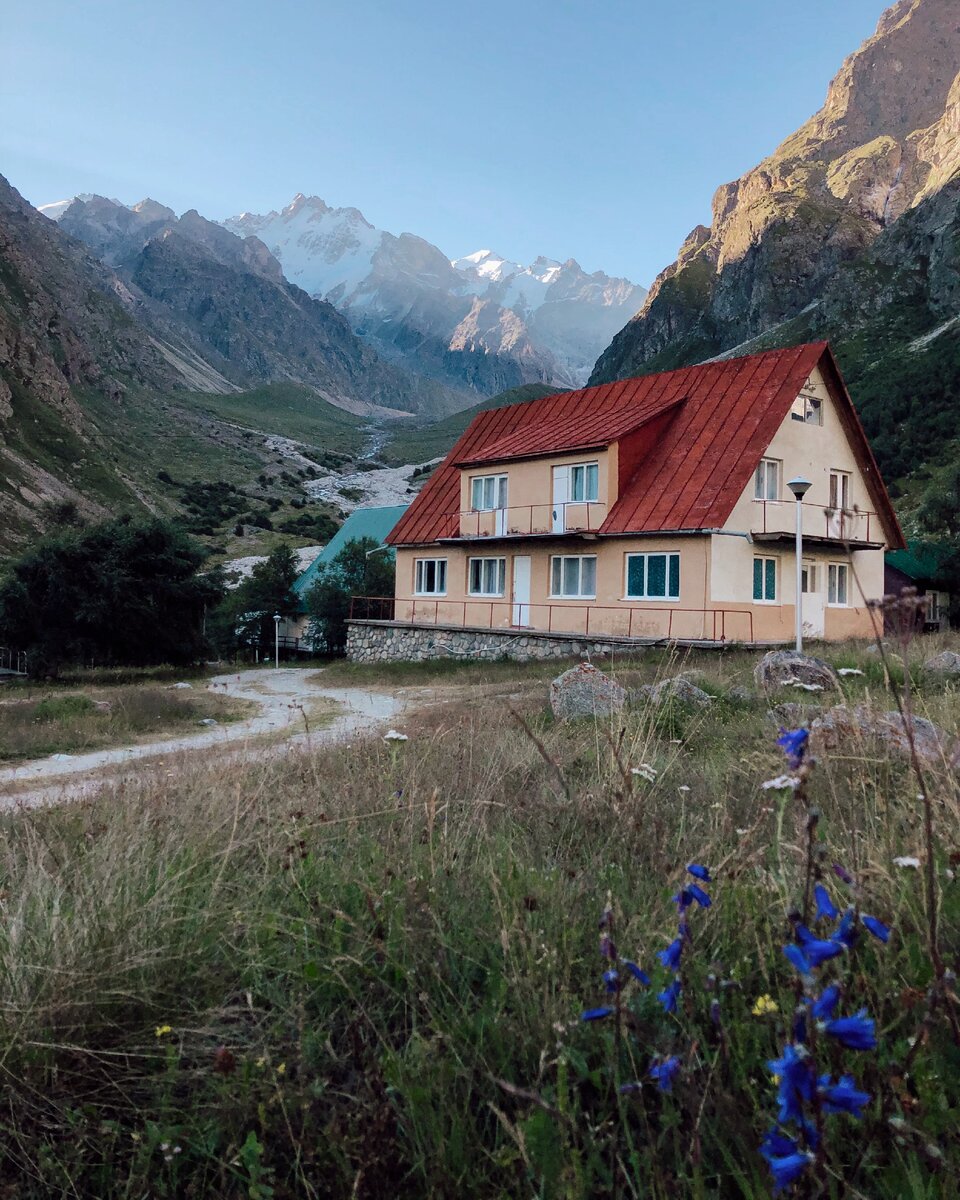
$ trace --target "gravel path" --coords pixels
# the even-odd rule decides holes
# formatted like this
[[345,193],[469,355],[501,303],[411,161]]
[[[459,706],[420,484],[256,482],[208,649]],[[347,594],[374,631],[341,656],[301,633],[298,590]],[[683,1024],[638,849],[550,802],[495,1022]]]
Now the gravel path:
[[[332,701],[341,708],[328,725],[309,734],[310,745],[334,742],[360,730],[374,730],[395,719],[403,711],[403,702],[393,695],[359,688],[328,687],[309,679],[320,674],[316,668],[265,668],[218,676],[208,681],[208,689],[257,703],[261,711],[246,720],[209,727],[192,735],[70,756],[54,756],[0,769],[0,809],[76,798],[93,793],[106,782],[130,777],[146,767],[146,761],[202,750],[227,750],[231,758],[283,753],[307,740],[301,708],[307,709],[317,701]],[[265,745],[254,740],[270,734],[281,736],[281,744]],[[137,771],[118,774],[113,768],[136,763]],[[24,789],[22,784],[35,782],[40,786]]]

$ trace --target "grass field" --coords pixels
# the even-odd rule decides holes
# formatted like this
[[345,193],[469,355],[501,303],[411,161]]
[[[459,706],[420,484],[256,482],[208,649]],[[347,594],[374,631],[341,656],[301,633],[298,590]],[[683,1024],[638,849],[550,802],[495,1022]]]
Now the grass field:
[[[776,1118],[778,1086],[767,1063],[781,1057],[805,989],[781,949],[798,935],[785,916],[819,878],[840,908],[848,902],[892,926],[887,945],[868,935],[815,970],[818,987],[837,981],[844,1017],[864,1006],[876,1023],[877,1049],[850,1051],[811,1024],[809,1050],[825,1073],[851,1075],[868,1096],[860,1119],[814,1106],[823,1149],[801,1178],[801,1196],[946,1198],[957,1194],[960,1063],[945,992],[931,1013],[928,996],[935,979],[926,896],[924,810],[908,762],[862,738],[819,753],[796,792],[761,787],[787,768],[765,698],[729,696],[731,685],[750,683],[751,654],[670,659],[656,653],[614,667],[630,686],[688,669],[716,699],[706,708],[640,705],[611,720],[556,724],[544,704],[551,667],[475,666],[366,671],[344,665],[324,677],[434,688],[437,703],[403,725],[408,741],[355,738],[349,746],[228,767],[200,762],[163,786],[126,784],[94,801],[3,817],[0,844],[0,1049],[6,1102],[0,1112],[0,1188],[19,1196],[416,1197],[767,1197],[772,1177],[756,1148]],[[955,971],[960,944],[960,896],[953,875],[960,849],[960,813],[953,769],[933,760],[922,776],[932,798],[937,951]],[[677,934],[676,894],[691,861],[710,866],[712,907],[688,911],[676,1012],[657,1001],[674,976],[656,957]],[[850,701],[885,710],[893,705],[883,664],[856,647],[836,647],[827,656],[865,674],[843,677]],[[612,995],[604,989],[597,926],[608,903],[605,931],[652,979]],[[912,693],[918,710],[953,732],[960,712],[957,686],[917,675]],[[669,1092],[649,1074],[651,1063],[678,1061]],[[612,1004],[617,1015],[583,1022],[580,1012]],[[841,883],[834,862],[857,882]]]

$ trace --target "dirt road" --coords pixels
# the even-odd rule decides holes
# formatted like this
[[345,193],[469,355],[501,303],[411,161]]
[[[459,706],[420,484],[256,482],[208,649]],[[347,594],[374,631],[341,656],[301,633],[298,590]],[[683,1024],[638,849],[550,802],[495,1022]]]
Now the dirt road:
[[[396,720],[406,705],[394,695],[362,688],[325,687],[318,669],[266,668],[217,676],[208,682],[208,689],[257,703],[261,711],[242,721],[205,728],[192,735],[75,755],[53,756],[0,769],[0,808],[47,803],[92,794],[108,777],[112,781],[135,774],[121,770],[125,765],[145,766],[145,761],[204,750],[225,751],[231,758],[282,752],[306,740],[303,711],[320,701],[332,702],[340,707],[333,719],[309,735],[311,745],[334,742],[360,730],[374,730]],[[280,741],[264,741],[266,735],[274,735]]]

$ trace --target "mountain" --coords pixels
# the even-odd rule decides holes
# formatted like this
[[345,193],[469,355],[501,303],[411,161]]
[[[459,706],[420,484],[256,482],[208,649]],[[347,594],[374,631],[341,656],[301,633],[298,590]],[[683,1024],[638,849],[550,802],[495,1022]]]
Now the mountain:
[[197,390],[222,392],[267,383],[295,383],[311,387],[323,400],[354,411],[371,411],[371,406],[412,411],[423,409],[448,410],[453,405],[440,386],[425,384],[381,361],[373,349],[358,338],[342,315],[329,303],[311,297],[285,279],[279,263],[258,238],[237,236],[191,209],[178,218],[172,210],[150,199],[129,207],[97,195],[44,207],[39,211],[52,214],[61,230],[87,245],[125,283],[132,311],[164,339],[187,350],[194,360],[203,360],[192,382]]
[[624,279],[612,278],[601,272],[586,274],[572,258],[562,263],[540,258],[526,268],[486,249],[452,261],[427,240],[408,233],[397,236],[371,226],[356,208],[330,208],[321,198],[298,195],[284,210],[263,215],[244,213],[222,223],[229,231],[264,242],[280,262],[287,278],[310,294],[335,304],[383,356],[405,364],[415,372],[484,395],[534,381],[573,387],[583,382],[601,349],[643,302],[646,290]]
[[642,308],[600,357],[590,378],[593,384],[766,346],[787,345],[818,336],[831,338],[884,472],[892,479],[909,473],[957,434],[955,382],[960,370],[960,9],[955,0],[900,0],[883,14],[875,34],[845,61],[828,90],[824,107],[753,170],[715,192],[711,226],[693,229],[673,263],[657,276]]

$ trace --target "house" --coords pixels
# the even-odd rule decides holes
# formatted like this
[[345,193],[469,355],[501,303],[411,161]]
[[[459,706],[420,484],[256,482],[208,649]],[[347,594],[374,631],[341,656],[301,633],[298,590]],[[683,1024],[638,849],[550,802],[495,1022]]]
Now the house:
[[945,567],[952,553],[949,547],[937,543],[910,541],[905,548],[889,551],[885,556],[884,594],[898,596],[903,588],[912,587],[927,599],[923,615],[923,630],[930,632],[948,629],[952,598],[942,583]]
[[884,550],[905,547],[898,522],[834,358],[826,342],[700,365],[557,395],[479,414],[386,538],[397,551],[397,582],[392,614],[355,611],[355,617],[391,615],[394,622],[512,631],[520,629],[581,634],[719,642],[777,643],[792,640],[795,626],[797,504],[786,484],[797,475],[812,481],[801,507],[803,623],[809,637],[833,639],[869,636],[872,619],[863,599],[883,595]]
[[359,508],[350,513],[333,537],[318,555],[294,582],[292,590],[299,600],[300,615],[294,620],[283,622],[281,632],[288,646],[292,640],[298,650],[306,634],[308,621],[305,602],[306,596],[317,580],[323,568],[331,564],[348,543],[366,538],[374,540],[386,556],[393,557],[394,549],[385,542],[386,537],[406,511],[407,505],[381,507]]

